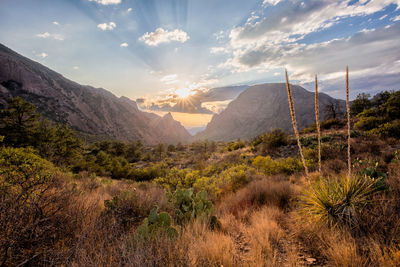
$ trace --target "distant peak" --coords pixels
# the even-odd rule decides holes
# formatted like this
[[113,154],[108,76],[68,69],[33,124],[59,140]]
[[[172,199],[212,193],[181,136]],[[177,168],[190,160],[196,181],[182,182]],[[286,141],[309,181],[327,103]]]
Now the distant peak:
[[173,120],[172,114],[169,112],[162,117],[165,119],[172,119]]

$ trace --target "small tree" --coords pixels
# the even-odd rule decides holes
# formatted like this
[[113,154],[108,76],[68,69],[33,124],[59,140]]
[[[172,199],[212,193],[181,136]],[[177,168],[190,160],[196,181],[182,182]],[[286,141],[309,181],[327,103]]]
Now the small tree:
[[323,110],[325,117],[326,120],[333,119],[338,119],[342,117],[343,117],[344,113],[341,108],[340,103],[338,100],[329,100],[331,101],[327,104],[325,106]]
[[369,109],[372,105],[372,103],[370,99],[370,94],[362,93],[360,94],[359,94],[353,102],[350,108],[350,114],[352,115],[356,115],[360,113],[366,109]]
[[7,144],[18,146],[23,146],[32,145],[33,137],[38,128],[40,115],[37,111],[35,106],[19,97],[15,97],[10,99],[8,103],[8,108],[0,112],[0,135],[5,136],[4,141]]

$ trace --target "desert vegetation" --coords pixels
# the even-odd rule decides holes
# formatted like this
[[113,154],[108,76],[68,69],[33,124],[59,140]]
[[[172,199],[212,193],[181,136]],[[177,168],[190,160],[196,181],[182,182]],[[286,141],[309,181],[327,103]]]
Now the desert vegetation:
[[[363,93],[349,106],[348,118],[336,117],[319,123],[301,131],[294,125],[294,136],[277,129],[247,141],[239,140],[232,142],[199,141],[189,144],[147,146],[138,141],[129,143],[113,140],[94,142],[83,141],[82,135],[64,125],[52,123],[42,118],[33,105],[19,98],[11,98],[7,107],[0,114],[0,266],[7,266],[308,266],[400,266],[400,96],[399,91],[385,91],[371,98]],[[295,123],[295,113],[289,83],[287,84],[291,114]],[[319,99],[315,98],[317,115]]]

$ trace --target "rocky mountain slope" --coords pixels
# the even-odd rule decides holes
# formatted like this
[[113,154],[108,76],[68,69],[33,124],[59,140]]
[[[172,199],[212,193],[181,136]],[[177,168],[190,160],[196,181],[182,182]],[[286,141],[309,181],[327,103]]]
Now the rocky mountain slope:
[[162,118],[156,115],[150,117],[138,109],[136,102],[124,97],[119,98],[104,89],[81,85],[69,80],[48,68],[23,56],[0,44],[0,108],[5,106],[9,97],[19,96],[35,104],[43,115],[52,121],[66,123],[76,130],[85,133],[97,135],[105,135],[125,141],[140,140],[147,144],[155,144],[159,142],[171,143],[184,142],[189,139],[190,135],[179,122],[174,121],[170,116]]
[[[279,127],[286,132],[292,132],[292,127],[285,84],[283,83],[268,83],[249,87],[230,103],[226,109],[219,114],[214,115],[212,119],[204,131],[197,134],[194,139],[203,139],[228,141],[238,139],[249,139]],[[294,100],[297,122],[300,129],[315,123],[314,106],[314,93],[310,92],[299,86],[292,85],[293,96]],[[335,99],[323,93],[319,93],[319,98],[320,110],[322,111],[327,104],[338,103],[340,107],[344,107],[344,101]],[[325,119],[326,114],[321,111],[321,120]]]

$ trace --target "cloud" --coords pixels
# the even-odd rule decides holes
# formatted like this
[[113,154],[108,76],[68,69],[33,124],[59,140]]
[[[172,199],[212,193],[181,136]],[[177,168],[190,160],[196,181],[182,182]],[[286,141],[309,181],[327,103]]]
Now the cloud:
[[113,30],[116,26],[117,25],[113,22],[108,22],[110,23],[106,23],[98,24],[97,27],[104,31],[109,30]]
[[132,8],[128,8],[127,11],[128,13],[132,11]]
[[397,16],[390,20],[395,21],[399,21],[400,19],[400,15]]
[[128,47],[129,46],[128,43],[124,42],[125,43],[121,43],[120,46],[121,47]]
[[57,25],[59,25],[59,22],[55,21],[53,21],[52,24]]
[[46,32],[44,33],[35,35],[38,37],[41,38],[47,38],[51,36],[50,33]]
[[382,16],[378,19],[381,20],[385,19],[385,18],[389,15],[386,14]]
[[165,30],[162,28],[158,28],[153,32],[147,32],[142,36],[138,39],[141,41],[144,41],[147,45],[152,46],[157,46],[162,43],[169,43],[172,41],[176,41],[182,43],[186,42],[190,38],[187,33],[182,30],[178,29],[176,29],[172,31]]
[[93,1],[103,5],[107,5],[120,4],[122,0],[89,0],[87,1],[93,2]]
[[255,47],[266,44],[273,45],[285,42],[295,42],[303,38],[308,34],[330,28],[344,18],[358,16],[365,16],[382,10],[390,4],[395,4],[400,5],[400,0],[391,0],[371,1],[357,2],[352,4],[347,0],[336,1],[330,0],[325,1],[313,0],[308,1],[296,1],[286,2],[287,4],[279,8],[272,13],[258,21],[250,20],[243,25],[235,28],[230,32],[231,45],[237,48],[245,46],[251,46]]
[[43,52],[38,54],[37,55],[37,56],[42,58],[43,59],[47,57],[49,55],[47,53]]
[[36,37],[42,38],[44,39],[51,38],[55,40],[63,41],[64,40],[64,36],[63,36],[59,34],[50,34],[49,32],[45,32],[41,34],[37,34]]
[[79,68],[79,66],[73,66],[74,71],[75,70],[78,70]]
[[176,78],[178,77],[177,74],[170,74],[172,75],[167,75],[162,77],[160,80],[162,82],[168,85],[171,84],[173,84],[178,82],[180,81]]
[[275,6],[276,5],[280,2],[282,1],[280,0],[264,0],[262,5],[264,6],[271,5]]
[[222,54],[227,53],[229,52],[226,47],[214,47],[210,48],[210,53],[213,54]]

